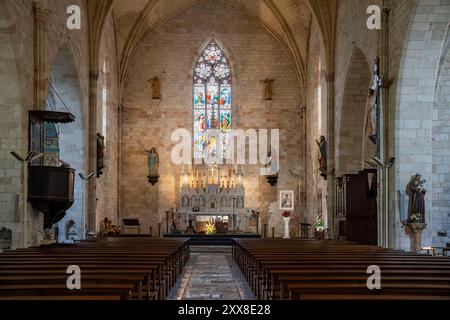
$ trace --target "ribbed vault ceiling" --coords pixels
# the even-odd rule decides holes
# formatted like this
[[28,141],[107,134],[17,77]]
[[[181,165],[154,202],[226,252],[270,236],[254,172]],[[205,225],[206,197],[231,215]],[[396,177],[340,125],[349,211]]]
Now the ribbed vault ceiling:
[[308,42],[312,19],[316,20],[321,30],[325,50],[329,53],[332,48],[328,33],[334,27],[333,10],[336,0],[132,0],[110,0],[112,10],[116,23],[117,43],[120,65],[120,78],[122,85],[125,81],[128,69],[133,57],[143,40],[168,20],[192,6],[199,5],[205,1],[220,1],[223,5],[236,8],[248,16],[274,36],[274,37],[287,52],[293,63],[301,86],[305,86],[305,75],[308,47]]

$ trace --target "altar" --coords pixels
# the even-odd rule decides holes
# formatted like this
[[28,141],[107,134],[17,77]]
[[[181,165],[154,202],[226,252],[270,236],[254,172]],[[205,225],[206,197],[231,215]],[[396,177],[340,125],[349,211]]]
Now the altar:
[[207,225],[223,226],[223,230],[215,230],[219,233],[239,232],[248,231],[248,220],[251,214],[251,210],[245,208],[245,191],[243,183],[243,170],[241,166],[234,167],[230,165],[210,165],[208,166],[201,165],[188,168],[184,168],[182,175],[183,183],[181,187],[181,208],[176,210],[177,225],[180,231],[189,231],[190,222],[196,233],[201,233],[206,232]]

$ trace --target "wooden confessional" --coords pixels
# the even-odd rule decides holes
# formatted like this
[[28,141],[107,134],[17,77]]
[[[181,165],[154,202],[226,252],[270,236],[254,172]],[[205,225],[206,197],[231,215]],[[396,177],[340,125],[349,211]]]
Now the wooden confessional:
[[337,186],[337,201],[336,205],[338,218],[339,232],[339,238],[344,239],[361,244],[373,245],[377,245],[377,170],[369,169],[356,174],[348,174],[338,179]]

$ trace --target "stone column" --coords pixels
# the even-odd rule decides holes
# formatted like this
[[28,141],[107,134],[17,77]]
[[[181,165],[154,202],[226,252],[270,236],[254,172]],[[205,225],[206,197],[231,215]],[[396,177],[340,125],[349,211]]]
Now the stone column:
[[306,159],[307,151],[307,139],[309,138],[307,134],[307,107],[303,105],[300,108],[301,113],[303,142],[303,146],[302,165],[303,166],[302,175],[299,179],[299,198],[300,202],[299,205],[300,211],[299,218],[299,222],[302,223],[305,221],[306,214],[307,200],[307,193],[306,189],[308,172],[307,171],[307,157]]
[[421,249],[422,238],[422,234],[423,230],[427,227],[427,224],[423,223],[406,223],[405,226],[406,229],[411,238],[411,251],[416,253],[420,253]]
[[[379,157],[385,164],[390,157],[389,136],[389,88],[388,84],[389,78],[389,15],[390,11],[387,7],[383,7],[382,20],[382,28],[379,34],[380,44],[379,50],[380,64],[380,74],[383,78],[383,83],[381,88],[380,98],[378,130],[379,130],[379,140],[378,145]],[[390,190],[390,183],[389,179],[391,168],[385,168],[378,171],[380,188],[377,202],[378,224],[378,245],[385,247],[394,247],[394,243],[392,237],[395,220],[395,215],[389,213],[396,210],[389,204],[395,205],[394,201],[391,201],[392,193]],[[384,1],[380,1],[380,6],[384,6]]]
[[327,154],[327,171],[333,174],[327,178],[327,207],[328,227],[330,231],[330,238],[334,240],[334,235],[338,233],[335,224],[335,179],[334,175],[335,169],[335,125],[334,96],[334,73],[325,73],[325,77],[327,82],[327,145],[328,149]]
[[47,45],[47,25],[48,13],[44,3],[36,1],[33,2],[34,22],[34,96],[35,110],[45,110],[46,105],[47,87]]
[[[89,115],[88,146],[88,162],[89,172],[97,172],[97,135],[96,137],[97,129],[97,90],[99,75],[98,70],[90,72],[89,93]],[[87,224],[87,230],[92,231],[96,230],[96,205],[97,201],[96,196],[96,179],[95,177],[89,180],[87,194],[87,215],[85,223]]]

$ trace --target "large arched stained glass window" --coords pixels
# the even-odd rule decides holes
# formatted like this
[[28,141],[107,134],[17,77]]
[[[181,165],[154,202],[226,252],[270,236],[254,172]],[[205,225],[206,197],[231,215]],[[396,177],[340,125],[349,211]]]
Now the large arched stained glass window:
[[[212,40],[204,49],[201,54],[195,67],[194,74],[194,82],[193,86],[194,94],[194,157],[198,159],[204,157],[208,154],[214,156],[215,150],[221,150],[222,158],[230,158],[230,152],[229,147],[232,110],[232,78],[230,65],[223,51],[216,41]],[[219,140],[214,137],[210,138],[206,133],[209,129],[219,131]],[[217,148],[218,140],[222,144],[221,148]]]

